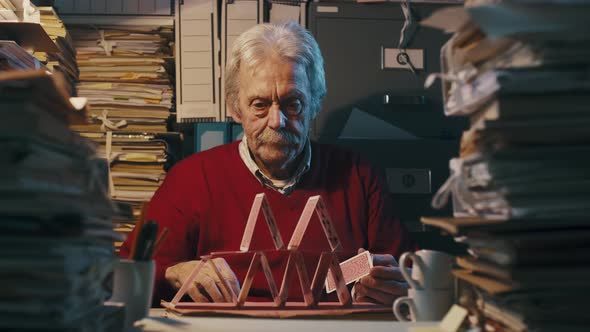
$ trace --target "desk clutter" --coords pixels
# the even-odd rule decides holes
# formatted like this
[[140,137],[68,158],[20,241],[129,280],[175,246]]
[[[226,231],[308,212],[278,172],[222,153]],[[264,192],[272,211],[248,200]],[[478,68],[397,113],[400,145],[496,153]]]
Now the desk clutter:
[[[422,23],[455,33],[442,50],[442,73],[437,75],[443,82],[444,111],[449,116],[467,116],[472,126],[463,133],[459,157],[450,161],[451,176],[434,197],[432,205],[440,208],[452,200],[455,216],[447,218],[421,218],[424,224],[440,228],[467,247],[468,256],[457,257],[455,275],[459,280],[459,303],[469,310],[471,328],[488,331],[584,331],[590,321],[585,309],[590,288],[590,225],[588,221],[590,193],[590,144],[590,115],[588,105],[590,98],[590,44],[589,33],[590,6],[587,2],[569,1],[466,1],[465,7],[439,11]],[[450,15],[463,19],[449,20]]]
[[[17,20],[0,20],[0,70],[11,70],[44,69],[61,78],[57,81],[69,96],[81,96],[71,101],[87,103],[84,122],[71,123],[69,127],[96,143],[98,157],[108,161],[108,194],[126,212],[116,217],[115,230],[124,236],[130,233],[140,216],[141,204],[150,200],[153,194],[164,180],[167,170],[180,156],[181,137],[179,133],[167,132],[167,120],[174,115],[173,66],[173,29],[168,26],[124,26],[76,25],[66,27],[52,7],[37,7],[26,1],[6,0],[0,3],[5,7],[11,5],[30,8],[36,15]],[[117,240],[114,248],[118,251],[123,240]]]
[[0,221],[0,329],[99,330],[109,326],[113,310],[103,304],[110,294],[107,277],[112,273],[115,257],[112,242],[122,237],[113,231],[112,217],[118,213],[107,193],[107,164],[95,157],[95,149],[92,143],[69,129],[69,125],[86,121],[85,108],[79,108],[70,99],[59,76],[50,75],[44,69],[0,72],[0,108],[4,117],[0,125]]
[[[0,123],[0,170],[0,308],[0,330],[19,329],[85,331],[122,330],[127,309],[124,304],[104,302],[111,297],[114,269],[119,266],[114,244],[120,244],[140,216],[141,203],[148,200],[164,178],[169,141],[180,141],[179,134],[166,133],[166,122],[173,108],[174,96],[168,74],[171,53],[168,44],[171,32],[165,28],[136,28],[126,34],[110,29],[97,42],[98,29],[74,30],[76,39],[51,7],[38,7],[25,0],[1,0],[0,8],[0,109],[5,118]],[[146,67],[135,45],[139,45],[158,68]],[[154,69],[158,79],[132,77],[133,71],[146,72]],[[108,42],[116,50],[110,59],[103,46]],[[131,74],[112,78],[114,67]],[[81,38],[88,43],[77,52],[75,46]],[[102,128],[91,123],[97,121],[113,125]],[[86,132],[75,132],[82,128],[91,128]]]

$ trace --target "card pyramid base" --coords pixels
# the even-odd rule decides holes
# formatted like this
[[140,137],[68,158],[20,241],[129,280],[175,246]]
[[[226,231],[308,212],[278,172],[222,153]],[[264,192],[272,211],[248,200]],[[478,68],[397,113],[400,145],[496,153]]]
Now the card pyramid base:
[[287,302],[281,307],[276,307],[274,302],[245,302],[242,306],[238,307],[232,303],[210,303],[180,302],[175,305],[166,301],[161,301],[161,305],[166,309],[167,315],[176,316],[208,316],[213,315],[236,316],[252,317],[275,318],[291,318],[321,316],[338,316],[373,313],[391,313],[391,306],[382,305],[364,302],[355,302],[348,306],[344,307],[338,302],[319,302],[315,306],[310,308],[303,302]]
[[[234,293],[225,281],[223,286],[228,294],[232,294],[232,301],[217,303],[181,302],[182,298],[203,267],[207,264],[217,274],[220,280],[224,280],[212,260],[215,255],[202,256],[200,262],[194,269],[170,302],[162,301],[163,306],[167,308],[178,308],[197,309],[201,308],[230,310],[243,309],[279,309],[283,310],[304,309],[314,310],[321,307],[327,309],[352,307],[352,301],[350,293],[344,282],[337,255],[333,252],[322,252],[312,281],[310,283],[301,253],[297,250],[287,250],[289,258],[281,286],[280,292],[275,285],[265,252],[261,251],[241,252],[232,252],[239,255],[248,254],[253,256],[239,295]],[[246,301],[254,276],[260,268],[264,273],[274,301],[267,302],[250,302]],[[332,277],[336,280],[339,302],[319,302],[320,292],[328,274],[332,272]],[[288,291],[295,272],[299,275],[301,292],[304,296],[304,302],[287,302]]]

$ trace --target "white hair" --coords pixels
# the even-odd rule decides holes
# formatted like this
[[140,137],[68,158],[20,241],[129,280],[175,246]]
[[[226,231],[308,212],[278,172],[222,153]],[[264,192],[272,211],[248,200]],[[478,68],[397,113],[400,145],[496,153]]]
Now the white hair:
[[293,63],[303,65],[305,69],[310,85],[310,112],[313,119],[320,110],[322,101],[326,93],[325,75],[322,56],[318,45],[311,33],[293,21],[272,24],[259,24],[242,33],[235,41],[226,66],[225,81],[225,96],[227,105],[232,112],[240,113],[239,104],[239,74],[242,63],[249,68],[255,68],[271,56],[276,55]]

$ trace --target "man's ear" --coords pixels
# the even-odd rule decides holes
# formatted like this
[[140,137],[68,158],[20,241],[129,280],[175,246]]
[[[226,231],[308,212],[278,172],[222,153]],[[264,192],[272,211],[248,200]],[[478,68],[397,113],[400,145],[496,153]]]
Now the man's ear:
[[241,118],[241,114],[235,110],[232,106],[228,105],[227,104],[227,109],[228,109],[233,120],[237,123],[241,124],[242,122]]

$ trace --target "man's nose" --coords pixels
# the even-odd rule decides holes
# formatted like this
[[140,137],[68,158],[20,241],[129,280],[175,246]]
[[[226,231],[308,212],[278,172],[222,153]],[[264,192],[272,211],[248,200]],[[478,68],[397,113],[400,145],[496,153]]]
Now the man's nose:
[[270,108],[269,115],[268,123],[268,127],[275,130],[285,127],[286,118],[280,108],[280,105],[276,103],[273,103]]

